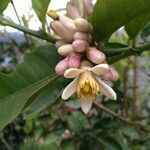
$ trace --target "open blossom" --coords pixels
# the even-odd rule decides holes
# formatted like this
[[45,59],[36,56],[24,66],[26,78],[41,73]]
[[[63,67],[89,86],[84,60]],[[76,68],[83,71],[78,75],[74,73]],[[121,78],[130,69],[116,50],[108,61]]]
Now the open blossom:
[[85,114],[87,114],[91,108],[94,100],[95,100],[99,92],[112,99],[116,100],[116,94],[113,89],[103,82],[99,76],[103,75],[104,74],[108,71],[109,66],[106,64],[100,64],[93,67],[92,68],[92,64],[86,61],[85,61],[83,62],[82,63],[80,69],[74,68],[70,68],[65,71],[64,76],[64,77],[69,78],[75,78],[64,90],[62,94],[62,99],[66,100],[72,96],[73,94],[77,93],[78,98],[80,99],[81,107],[81,108]]

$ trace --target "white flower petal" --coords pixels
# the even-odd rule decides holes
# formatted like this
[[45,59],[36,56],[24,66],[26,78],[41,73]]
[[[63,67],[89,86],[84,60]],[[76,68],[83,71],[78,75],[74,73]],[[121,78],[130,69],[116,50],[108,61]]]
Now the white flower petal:
[[109,68],[108,64],[100,64],[98,65],[94,66],[96,67],[91,68],[91,71],[97,75],[101,75],[106,73],[107,72]]
[[70,68],[66,70],[64,74],[64,77],[67,78],[74,78],[78,76],[79,74],[83,72],[81,69],[74,68]]
[[117,99],[117,96],[114,90],[109,86],[105,83],[99,79],[98,79],[100,87],[100,92],[103,93],[103,94],[111,99],[117,100],[115,99]]
[[74,79],[64,90],[62,94],[62,99],[66,100],[72,96],[76,91],[77,90],[78,82],[79,78],[78,77]]
[[84,113],[87,114],[91,108],[93,103],[93,100],[87,100],[83,99],[85,100],[81,99],[80,101],[81,105],[81,108]]

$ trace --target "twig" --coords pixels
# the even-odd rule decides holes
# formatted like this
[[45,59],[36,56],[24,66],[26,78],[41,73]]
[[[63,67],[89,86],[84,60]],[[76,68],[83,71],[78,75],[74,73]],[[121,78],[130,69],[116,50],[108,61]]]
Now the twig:
[[134,59],[133,74],[133,88],[134,86],[133,91],[133,102],[132,111],[130,112],[132,112],[131,116],[136,117],[138,115],[137,100],[137,86],[138,88],[137,79],[137,75],[138,77],[137,70],[137,62],[138,64],[137,58],[135,55],[134,58],[132,59]]
[[[114,63],[124,58],[129,57],[129,56],[138,54],[138,55],[145,51],[149,51],[148,50],[150,51],[150,42],[149,44],[145,44],[145,45],[134,48],[129,47],[125,48],[123,48],[119,49],[119,48],[116,50],[114,50],[115,54],[114,56],[108,58],[108,62],[111,64],[112,63]],[[113,50],[110,52],[113,53]],[[118,53],[115,52],[118,51]],[[108,54],[110,53],[108,52],[107,52]]]
[[[15,6],[13,0],[11,0],[11,3],[13,7],[15,13],[19,23],[20,23],[21,26],[22,24],[18,14]],[[29,42],[28,38],[25,32],[24,35],[24,36],[27,42],[28,44]]]
[[127,59],[127,63],[124,68],[123,77],[123,94],[124,102],[124,106],[123,111],[124,109],[127,117],[128,115],[128,97],[127,99],[128,91],[128,78],[129,64],[129,59]]
[[8,150],[13,150],[11,148],[4,138],[1,136],[0,138],[3,143]]
[[46,33],[41,32],[43,31],[38,31],[32,30],[28,28],[17,24],[12,21],[9,20],[1,16],[0,17],[0,24],[5,26],[9,26],[19,30],[23,32],[31,35],[42,39],[52,43],[55,43],[56,39],[55,39]]
[[17,18],[20,24],[21,26],[22,24],[18,14],[15,6],[13,0],[11,0],[11,3],[15,12]]
[[109,114],[122,121],[128,124],[129,124],[134,127],[144,131],[146,132],[150,132],[150,130],[144,127],[143,125],[136,123],[133,122],[128,119],[125,118],[121,116],[109,109],[95,101],[94,103],[95,105],[96,106],[103,111]]

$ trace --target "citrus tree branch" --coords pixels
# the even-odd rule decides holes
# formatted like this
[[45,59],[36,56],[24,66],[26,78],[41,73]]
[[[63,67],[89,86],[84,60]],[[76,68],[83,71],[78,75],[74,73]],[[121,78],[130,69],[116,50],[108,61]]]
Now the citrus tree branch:
[[115,50],[107,51],[106,49],[106,55],[110,56],[108,58],[108,62],[111,64],[125,58],[130,56],[133,55],[139,55],[143,52],[145,51],[149,51],[150,49],[150,43],[148,44],[134,48],[129,47],[125,48],[120,48],[119,50],[119,48]]
[[118,119],[128,124],[129,124],[134,127],[144,131],[146,132],[150,132],[150,130],[146,128],[142,125],[138,123],[132,122],[132,121],[121,116],[111,110],[99,103],[95,101],[94,104],[94,105],[103,111],[111,115],[112,116],[113,116]]
[[0,24],[4,26],[9,26],[13,28],[17,29],[23,32],[31,35],[44,40],[49,41],[47,42],[55,43],[56,40],[52,37],[46,33],[42,32],[43,31],[38,31],[32,30],[21,25],[19,25],[15,23],[14,22],[7,19],[1,16],[0,17]]

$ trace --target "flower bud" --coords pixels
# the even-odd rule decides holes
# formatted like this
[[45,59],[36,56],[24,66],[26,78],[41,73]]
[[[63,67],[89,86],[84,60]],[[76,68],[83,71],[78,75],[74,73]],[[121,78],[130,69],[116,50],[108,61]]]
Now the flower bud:
[[70,0],[70,4],[71,3],[78,8],[80,15],[80,17],[83,17],[84,15],[84,8],[83,1],[81,0]]
[[68,62],[69,68],[78,68],[80,65],[81,61],[81,57],[79,53],[73,53],[69,56],[68,57]]
[[59,17],[56,10],[49,10],[47,13],[47,15],[53,19],[54,20],[58,20]]
[[72,137],[72,133],[70,132],[71,131],[66,129],[62,135],[63,139],[70,139]]
[[72,3],[68,2],[66,7],[67,15],[68,17],[72,19],[76,19],[76,18],[80,17],[80,13],[78,8],[74,5]]
[[78,30],[78,31],[85,32],[91,32],[91,26],[87,20],[82,18],[78,18],[75,20],[75,24]]
[[80,53],[85,51],[88,46],[88,42],[84,40],[76,40],[72,43],[74,50],[75,48],[75,51]]
[[62,60],[56,65],[55,70],[56,74],[59,75],[63,75],[66,70],[66,68],[67,70],[69,66],[68,65],[68,58],[66,58]]
[[74,52],[74,48],[73,48],[72,44],[65,44],[67,45],[62,45],[62,46],[58,48],[58,53],[63,56],[66,56],[71,53]]
[[112,75],[112,79],[113,81],[117,81],[119,79],[119,75],[117,71],[112,67],[110,67],[110,70],[113,76]]
[[87,51],[87,53],[86,53],[89,60],[92,62],[96,64],[99,64],[103,62],[104,60],[105,62],[105,57],[104,53],[103,53],[94,47],[90,47]]
[[72,37],[73,36],[71,32],[68,32],[66,28],[58,21],[52,21],[50,24],[51,27],[54,32],[60,36],[61,36],[61,38],[68,42],[71,42],[73,40]]
[[73,37],[75,41],[76,40],[87,40],[89,42],[93,41],[92,40],[92,36],[90,34],[81,32],[76,32]]
[[67,31],[71,33],[72,35],[73,37],[73,35],[77,30],[76,26],[75,25],[74,20],[71,19],[65,16],[60,16],[59,19],[60,23],[62,23],[62,24],[67,30]]
[[64,41],[60,40],[55,43],[55,47],[58,48],[66,44],[66,42]]
[[102,75],[102,78],[105,80],[111,80],[115,81],[118,80],[119,76],[117,72],[114,68],[110,67],[109,66],[108,72],[107,70],[106,74]]
[[86,11],[87,14],[91,14],[93,10],[94,6],[92,3],[92,0],[83,0],[84,7]]

